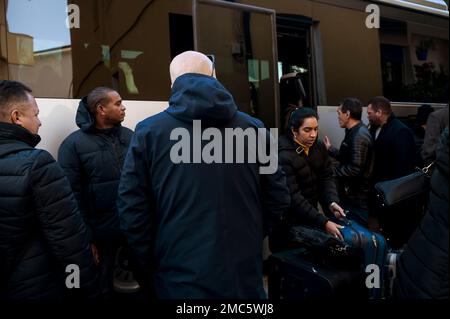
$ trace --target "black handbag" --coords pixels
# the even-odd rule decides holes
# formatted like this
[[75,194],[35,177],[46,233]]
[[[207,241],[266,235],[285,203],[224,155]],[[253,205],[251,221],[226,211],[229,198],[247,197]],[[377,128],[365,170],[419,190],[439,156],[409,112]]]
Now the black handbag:
[[305,226],[293,226],[290,231],[292,241],[297,243],[309,249],[317,251],[323,251],[332,254],[339,254],[346,251],[347,245],[343,242],[329,234],[323,231]]
[[376,195],[380,205],[383,207],[387,207],[404,202],[408,200],[428,193],[430,189],[430,170],[434,163],[422,169],[417,169],[417,171],[409,175],[397,179],[381,182],[375,184]]
[[315,264],[325,266],[336,268],[353,269],[359,269],[362,265],[362,253],[361,249],[357,249],[338,239],[325,231],[305,226],[293,226],[290,231],[292,247],[292,249],[305,248],[305,252],[304,257],[308,259]]

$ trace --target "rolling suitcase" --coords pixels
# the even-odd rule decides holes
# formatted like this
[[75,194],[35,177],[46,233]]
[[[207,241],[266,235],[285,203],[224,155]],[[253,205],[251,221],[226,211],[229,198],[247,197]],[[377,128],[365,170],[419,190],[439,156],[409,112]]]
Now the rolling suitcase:
[[268,294],[270,299],[307,299],[330,298],[360,298],[364,296],[366,291],[364,283],[365,277],[359,263],[355,264],[350,264],[345,267],[331,265],[320,256],[316,256],[305,248],[302,248],[273,254],[269,258],[269,273]]
[[353,221],[346,219],[341,219],[336,222],[346,227],[340,230],[345,242],[354,248],[363,250],[364,262],[365,268],[369,265],[374,265],[378,266],[380,277],[380,284],[379,288],[374,288],[370,289],[369,297],[375,299],[383,298],[383,291],[384,289],[383,284],[385,276],[385,270],[386,272],[385,264],[387,256],[387,247],[386,240],[380,233],[373,232]]

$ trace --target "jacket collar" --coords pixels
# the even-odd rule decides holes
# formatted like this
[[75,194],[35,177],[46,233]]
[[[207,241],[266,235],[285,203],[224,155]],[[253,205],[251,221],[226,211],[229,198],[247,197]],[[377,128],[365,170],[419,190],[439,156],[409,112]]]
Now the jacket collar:
[[[278,149],[279,151],[286,150],[293,150],[300,154],[304,152],[300,151],[304,148],[303,147],[295,142],[292,137],[291,137],[287,135],[281,135],[279,139],[279,144]],[[313,145],[309,148],[308,153],[308,154],[312,152],[311,151],[315,149],[318,142],[318,138]]]
[[21,142],[26,144],[34,148],[41,140],[40,136],[36,134],[32,134],[31,132],[24,128],[18,125],[4,122],[0,122],[0,144],[8,144],[12,143]]
[[358,131],[361,126],[364,125],[363,122],[361,122],[355,125],[351,128],[349,129],[345,129],[346,134],[352,134],[354,132]]

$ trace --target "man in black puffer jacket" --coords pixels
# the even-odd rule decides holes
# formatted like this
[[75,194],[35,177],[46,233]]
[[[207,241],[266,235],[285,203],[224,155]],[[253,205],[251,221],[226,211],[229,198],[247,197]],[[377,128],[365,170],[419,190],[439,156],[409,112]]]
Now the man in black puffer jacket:
[[121,232],[117,212],[116,203],[117,191],[123,163],[133,133],[130,129],[120,126],[125,116],[125,109],[120,96],[117,92],[109,88],[101,87],[95,89],[86,97],[81,100],[75,121],[80,129],[66,138],[60,147],[58,160],[68,177],[77,200],[83,217],[90,230],[93,250],[101,269],[101,280],[102,294],[104,298],[109,298],[112,292],[114,263],[117,250],[124,240]]
[[400,258],[398,265],[398,276],[394,285],[394,297],[405,299],[449,299],[449,274],[448,270],[449,264],[449,132],[447,127],[442,134],[440,142],[436,150],[436,165],[431,180],[431,188],[428,211],[422,220],[420,226],[409,240],[405,249]]
[[[95,293],[95,268],[85,225],[77,208],[76,202],[64,173],[49,153],[34,148],[39,142],[38,130],[41,124],[38,118],[38,107],[30,89],[17,82],[11,81],[0,81],[0,298],[11,300],[61,299],[70,292],[72,296],[84,291],[89,294]],[[68,282],[76,285],[77,279],[73,281],[65,277],[78,274],[71,269],[70,265],[79,266],[81,290],[77,289],[69,290],[65,283]]]

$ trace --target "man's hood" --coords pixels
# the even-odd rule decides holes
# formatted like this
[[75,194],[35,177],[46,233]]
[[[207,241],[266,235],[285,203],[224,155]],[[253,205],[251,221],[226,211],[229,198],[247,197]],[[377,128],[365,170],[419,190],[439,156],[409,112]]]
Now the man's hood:
[[91,129],[95,128],[95,120],[94,118],[89,111],[89,108],[87,102],[87,97],[84,97],[80,102],[78,108],[76,116],[76,123],[79,128],[84,132],[90,131]]
[[213,77],[197,74],[186,74],[179,77],[174,83],[168,109],[165,111],[170,115],[184,122],[191,122],[194,120],[201,120],[205,126],[222,126],[229,122],[235,115],[238,109],[231,94]]

